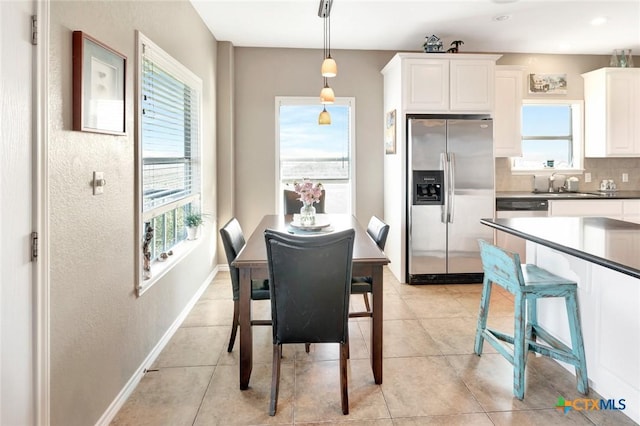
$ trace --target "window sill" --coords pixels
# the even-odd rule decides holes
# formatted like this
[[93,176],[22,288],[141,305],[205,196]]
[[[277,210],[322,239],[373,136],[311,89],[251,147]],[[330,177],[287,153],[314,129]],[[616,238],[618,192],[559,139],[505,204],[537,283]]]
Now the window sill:
[[203,239],[202,237],[194,240],[186,240],[172,248],[173,254],[163,261],[157,260],[153,261],[151,265],[151,278],[145,279],[140,274],[137,289],[137,294],[139,298],[142,295],[165,275],[175,267],[179,262],[196,248]]

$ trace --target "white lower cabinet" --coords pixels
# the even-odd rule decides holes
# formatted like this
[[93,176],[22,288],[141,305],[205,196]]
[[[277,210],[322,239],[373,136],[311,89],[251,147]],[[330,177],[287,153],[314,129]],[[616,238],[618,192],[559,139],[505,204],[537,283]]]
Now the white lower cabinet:
[[623,219],[623,200],[549,200],[548,216],[554,216],[607,217],[620,220]]
[[548,216],[569,216],[592,217],[606,217],[640,224],[640,200],[549,200],[549,205]]

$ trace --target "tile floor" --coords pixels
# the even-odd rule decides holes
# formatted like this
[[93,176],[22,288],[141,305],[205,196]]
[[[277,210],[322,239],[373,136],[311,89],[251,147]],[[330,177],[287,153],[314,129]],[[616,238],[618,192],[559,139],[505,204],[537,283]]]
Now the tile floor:
[[[268,416],[271,370],[271,327],[254,327],[254,365],[249,389],[240,392],[238,382],[238,340],[232,353],[226,352],[232,315],[231,285],[228,272],[219,273],[115,418],[111,425],[292,425],[337,424],[354,426],[467,425],[629,425],[635,424],[620,412],[604,411],[571,411],[566,415],[554,408],[559,395],[568,400],[582,397],[576,391],[574,377],[554,362],[542,357],[530,356],[527,368],[527,387],[524,401],[512,397],[512,366],[487,344],[482,358],[472,354],[481,285],[437,285],[411,286],[401,284],[385,269],[384,330],[384,383],[378,386],[374,384],[368,357],[370,318],[350,320],[349,402],[351,414],[342,416],[339,399],[338,345],[312,345],[310,354],[305,353],[304,346],[285,346],[282,364],[280,389],[277,416]],[[510,333],[513,328],[512,301],[509,294],[498,288],[493,292],[489,324]],[[253,303],[253,318],[270,318],[268,300]],[[353,308],[362,309],[362,297],[353,296]],[[599,399],[592,391],[590,398]]]

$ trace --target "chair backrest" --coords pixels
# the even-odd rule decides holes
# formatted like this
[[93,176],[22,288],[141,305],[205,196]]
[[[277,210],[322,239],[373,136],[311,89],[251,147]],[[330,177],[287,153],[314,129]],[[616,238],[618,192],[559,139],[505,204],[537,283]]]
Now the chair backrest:
[[367,232],[376,243],[381,250],[384,250],[389,230],[389,225],[384,222],[377,217],[373,215],[370,220],[367,228]]
[[219,230],[222,240],[230,271],[233,293],[233,300],[238,300],[239,296],[239,270],[232,265],[232,263],[246,243],[241,226],[236,218],[233,218]]
[[[284,199],[284,214],[291,214],[300,213],[300,209],[302,208],[303,204],[299,199],[299,195],[295,191],[287,190],[285,189],[283,193]],[[325,213],[325,190],[323,189],[321,193],[320,199],[317,203],[313,204],[316,209],[316,213]]]
[[270,293],[274,344],[291,343],[322,343],[327,342],[346,343],[348,336],[348,321],[354,237],[355,233],[353,229],[315,236],[292,235],[267,229],[265,235],[270,283]]
[[479,243],[484,275],[486,280],[488,280],[514,292],[521,286],[525,286],[525,283],[521,267],[519,254],[507,251],[501,248],[480,239]]

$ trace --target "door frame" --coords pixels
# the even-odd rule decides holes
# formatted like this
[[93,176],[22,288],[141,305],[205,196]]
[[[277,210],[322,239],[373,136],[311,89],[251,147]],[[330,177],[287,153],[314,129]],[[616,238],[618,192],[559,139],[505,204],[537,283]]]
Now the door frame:
[[35,333],[34,351],[35,385],[35,413],[36,425],[50,425],[50,296],[49,251],[50,232],[49,223],[49,190],[48,169],[49,101],[49,80],[50,0],[34,0],[36,4],[37,28],[37,43],[34,56],[34,72],[33,127],[34,152],[33,165],[33,194],[35,207],[33,228],[38,232],[38,253],[37,260],[34,265],[35,305],[34,313]]

